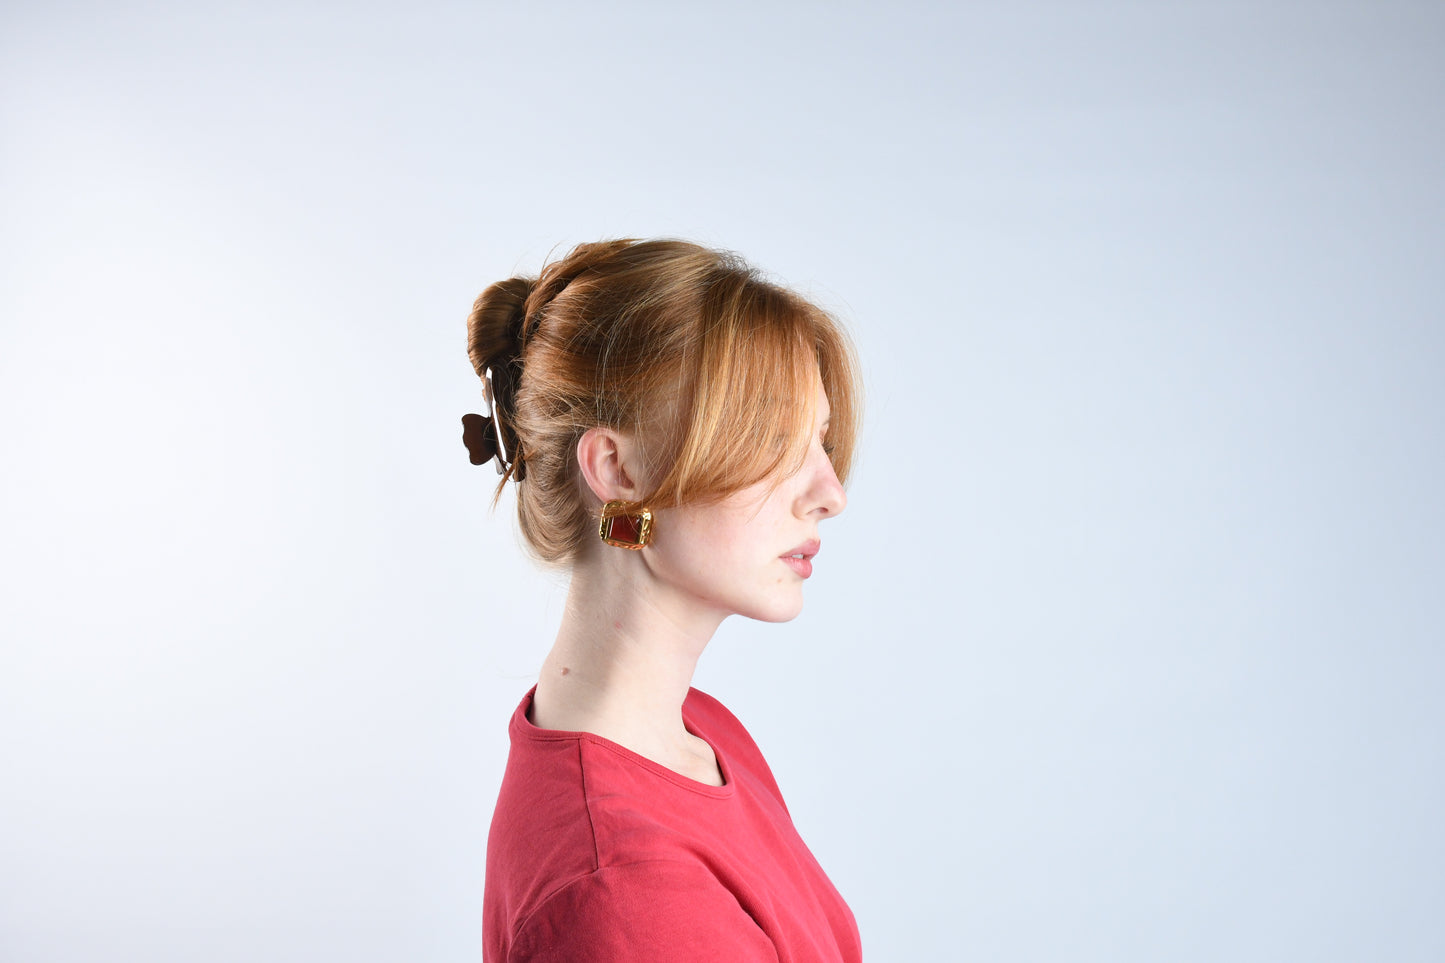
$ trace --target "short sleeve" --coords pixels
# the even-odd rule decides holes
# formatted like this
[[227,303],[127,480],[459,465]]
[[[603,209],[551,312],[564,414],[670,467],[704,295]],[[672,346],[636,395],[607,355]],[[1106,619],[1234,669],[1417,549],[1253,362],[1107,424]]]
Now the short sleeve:
[[658,860],[602,868],[572,881],[546,900],[524,923],[513,942],[508,963],[562,963],[566,961],[660,963],[777,963],[778,957],[771,941],[730,891],[701,867],[679,862]]

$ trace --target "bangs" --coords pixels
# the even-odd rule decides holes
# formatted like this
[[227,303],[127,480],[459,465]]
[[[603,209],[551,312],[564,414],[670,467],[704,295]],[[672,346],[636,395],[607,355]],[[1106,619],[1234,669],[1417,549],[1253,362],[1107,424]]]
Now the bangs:
[[833,467],[840,481],[846,483],[853,460],[859,405],[856,362],[851,342],[835,320],[804,299],[744,272],[728,271],[712,279],[703,305],[699,354],[690,384],[681,392],[691,403],[681,405],[670,469],[660,482],[651,500],[658,504],[715,501],[769,478],[780,481],[801,468],[812,440],[817,388],[820,380],[831,409],[827,438]]

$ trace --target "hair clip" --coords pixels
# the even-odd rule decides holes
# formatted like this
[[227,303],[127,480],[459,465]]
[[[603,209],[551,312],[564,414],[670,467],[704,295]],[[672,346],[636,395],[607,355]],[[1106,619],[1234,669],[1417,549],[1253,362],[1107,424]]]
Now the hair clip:
[[[523,479],[524,467],[514,458],[519,452],[511,453],[507,451],[498,411],[497,396],[493,381],[493,369],[489,366],[483,373],[483,395],[487,405],[488,417],[471,413],[464,415],[462,419],[464,428],[463,441],[468,450],[471,463],[479,466],[495,458],[498,474],[504,474],[515,467],[513,476],[518,482]],[[506,378],[505,370],[500,377]]]
[[[463,442],[468,450],[471,464],[480,466],[498,456],[497,433],[492,419],[473,413],[462,415],[462,422],[464,427]],[[498,458],[498,472],[505,470]]]

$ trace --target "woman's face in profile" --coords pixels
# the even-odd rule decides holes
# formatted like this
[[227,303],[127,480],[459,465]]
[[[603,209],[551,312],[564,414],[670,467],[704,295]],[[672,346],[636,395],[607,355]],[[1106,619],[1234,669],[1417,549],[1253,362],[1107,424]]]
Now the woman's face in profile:
[[812,556],[819,551],[819,523],[840,513],[846,504],[846,496],[824,447],[830,405],[820,383],[810,444],[801,468],[777,483],[768,478],[713,504],[657,510],[654,542],[642,555],[654,577],[674,590],[681,603],[726,615],[737,614],[764,621],[779,622],[794,619],[802,609],[802,585],[813,572]]

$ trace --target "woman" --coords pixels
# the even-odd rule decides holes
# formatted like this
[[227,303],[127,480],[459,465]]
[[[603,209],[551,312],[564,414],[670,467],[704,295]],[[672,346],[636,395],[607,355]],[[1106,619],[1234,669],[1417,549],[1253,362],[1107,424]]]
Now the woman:
[[527,545],[543,562],[571,568],[563,622],[536,684],[512,715],[510,754],[489,837],[484,905],[486,961],[856,961],[862,956],[853,915],[799,837],[768,766],[745,729],[719,702],[690,687],[697,660],[722,620],[733,613],[773,622],[795,618],[819,548],[819,523],[842,512],[858,417],[856,370],[848,340],[827,313],[768,281],[731,255],[676,241],[583,244],[533,279],[513,278],[490,286],[477,300],[469,320],[469,356],[482,381],[491,416],[466,415],[464,437],[475,465],[495,458],[503,481],[517,482],[518,513]]

